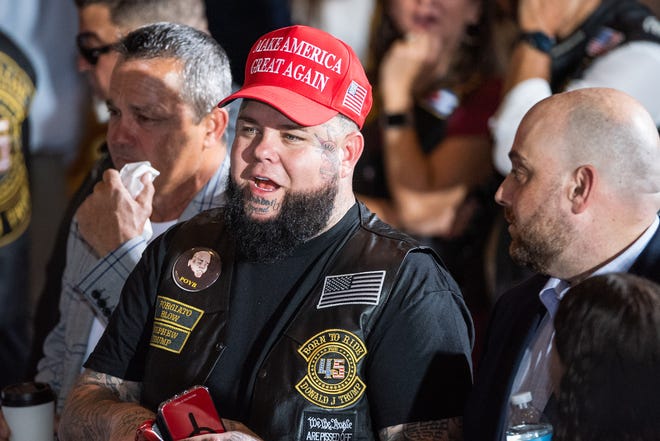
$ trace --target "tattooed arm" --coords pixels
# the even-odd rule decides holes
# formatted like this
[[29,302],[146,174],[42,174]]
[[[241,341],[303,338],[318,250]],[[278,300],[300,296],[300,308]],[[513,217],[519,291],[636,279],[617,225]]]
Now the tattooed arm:
[[387,427],[379,432],[380,441],[462,441],[463,437],[462,426],[462,418],[459,417],[442,420],[410,423]]
[[119,378],[86,369],[80,377],[76,385],[70,394],[63,411],[59,427],[58,436],[61,441],[86,441],[91,440],[134,441],[136,428],[145,420],[155,418],[154,413],[138,404],[141,387],[141,383],[126,381]]

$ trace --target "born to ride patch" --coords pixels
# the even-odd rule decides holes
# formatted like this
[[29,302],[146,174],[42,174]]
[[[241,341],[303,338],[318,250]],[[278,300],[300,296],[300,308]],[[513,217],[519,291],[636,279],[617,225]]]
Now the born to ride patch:
[[330,329],[321,332],[309,339],[298,349],[298,353],[302,356],[307,363],[307,375],[296,384],[296,390],[306,399],[319,407],[336,409],[348,407],[354,403],[365,393],[366,385],[359,377],[357,371],[358,362],[362,359],[367,352],[365,345],[356,335],[346,330]]
[[202,310],[164,296],[158,296],[157,299],[150,346],[166,350],[177,354],[181,352],[188,338],[204,313]]
[[217,281],[221,272],[221,259],[217,252],[211,249],[203,247],[196,247],[188,250],[178,256],[172,269],[172,277],[177,286],[186,291],[195,292],[205,289]]

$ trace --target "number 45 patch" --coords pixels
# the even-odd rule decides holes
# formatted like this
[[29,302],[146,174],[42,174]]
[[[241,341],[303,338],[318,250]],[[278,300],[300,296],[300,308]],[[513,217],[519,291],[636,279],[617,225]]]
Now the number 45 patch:
[[296,385],[296,390],[306,399],[319,407],[336,409],[348,407],[362,397],[366,389],[366,384],[358,377],[358,362],[367,354],[366,347],[359,337],[349,331],[337,329],[330,329],[321,332],[309,339],[297,350],[307,363],[307,373]]

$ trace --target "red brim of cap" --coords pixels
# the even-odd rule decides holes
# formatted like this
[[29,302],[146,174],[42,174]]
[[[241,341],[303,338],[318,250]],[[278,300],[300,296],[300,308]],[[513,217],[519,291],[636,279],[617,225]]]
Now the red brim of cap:
[[274,86],[257,85],[253,86],[246,86],[221,101],[217,107],[222,107],[228,104],[232,101],[240,98],[257,100],[266,104],[276,109],[288,118],[301,126],[313,126],[323,124],[339,113],[335,110],[304,97],[297,93],[285,88]]

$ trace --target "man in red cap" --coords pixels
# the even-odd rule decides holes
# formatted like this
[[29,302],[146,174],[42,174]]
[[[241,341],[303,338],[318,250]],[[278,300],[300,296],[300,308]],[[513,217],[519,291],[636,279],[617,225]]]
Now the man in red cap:
[[[197,440],[249,439],[284,440],[460,439],[462,410],[471,382],[472,325],[459,289],[435,254],[377,219],[354,196],[352,186],[353,169],[363,150],[362,126],[372,104],[371,89],[359,60],[349,46],[327,33],[302,25],[270,31],[254,44],[247,60],[244,87],[219,104],[242,98],[232,152],[227,207],[206,212],[169,230],[149,247],[125,285],[118,308],[65,407],[60,426],[60,439],[133,440],[138,427],[154,419],[160,403],[197,384],[206,385],[229,433],[198,436]],[[174,274],[187,263],[193,251],[207,250],[210,260],[204,283],[184,284]],[[200,433],[192,411],[188,434]],[[156,419],[156,428],[164,432],[166,423]]]

